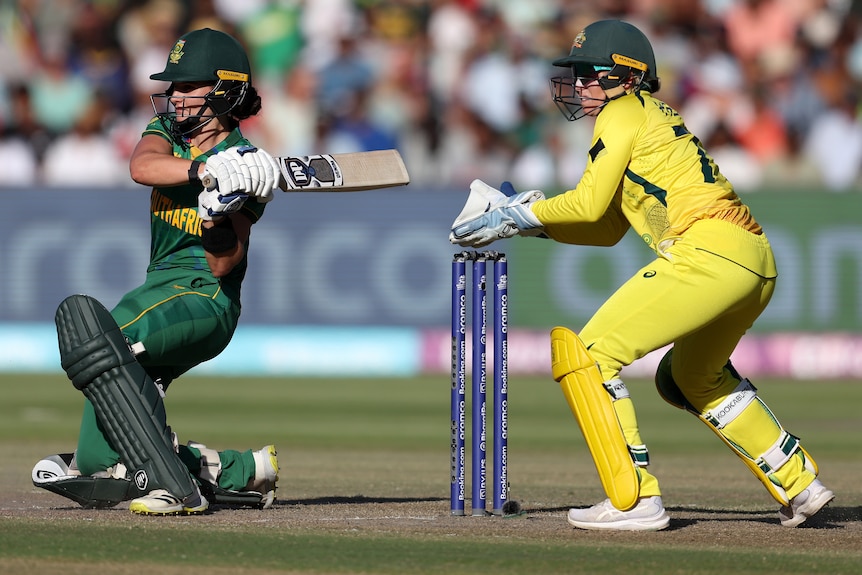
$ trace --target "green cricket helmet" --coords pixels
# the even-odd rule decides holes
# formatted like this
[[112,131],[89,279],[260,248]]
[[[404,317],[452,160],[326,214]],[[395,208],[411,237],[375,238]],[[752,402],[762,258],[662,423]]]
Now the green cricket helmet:
[[[217,117],[228,115],[243,103],[251,83],[251,67],[245,50],[235,38],[226,33],[208,28],[190,31],[178,39],[168,56],[164,71],[149,76],[154,80],[172,82],[165,93],[151,95],[151,99],[155,112],[165,126],[178,142]],[[203,104],[196,115],[179,118],[176,114],[174,86],[180,83],[211,83],[213,88],[203,99]]]
[[[656,74],[655,56],[649,40],[638,28],[626,22],[618,20],[602,20],[590,24],[575,37],[569,55],[553,61],[554,66],[571,68],[572,76],[551,78],[552,96],[559,109],[570,121],[584,117],[582,98],[576,89],[597,81],[604,90],[614,89],[631,78],[634,82],[634,91],[645,89],[653,93],[659,90],[660,82]],[[605,77],[599,75],[607,71]]]

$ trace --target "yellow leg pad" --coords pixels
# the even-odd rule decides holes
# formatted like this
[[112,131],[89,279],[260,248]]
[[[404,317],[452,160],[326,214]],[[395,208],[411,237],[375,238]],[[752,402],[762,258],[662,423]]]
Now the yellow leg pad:
[[[785,456],[796,453],[797,448],[801,454],[803,469],[816,477],[818,470],[817,465],[804,448],[783,430],[772,412],[756,395],[756,390],[747,379],[740,381],[737,387],[724,401],[709,413],[701,413],[688,402],[671,375],[670,367],[671,355],[669,351],[661,361],[656,374],[656,386],[661,397],[669,403],[694,415],[710,428],[739,458],[779,504],[787,506],[790,498],[784,488],[769,477],[789,462]],[[737,417],[748,418],[744,424],[748,426],[758,425],[760,429],[776,429],[780,431],[779,437],[766,454],[751,454],[727,436],[725,430]]]
[[571,410],[582,432],[595,464],[602,485],[613,506],[624,511],[636,506],[639,495],[639,482],[638,475],[610,396],[603,386],[603,379],[596,363],[578,336],[568,328],[556,327],[551,330],[552,373],[555,380],[559,382]]
[[[763,485],[776,502],[785,506],[789,505],[789,499],[783,487],[775,484],[753,458],[725,436],[709,419],[689,408],[685,409],[693,414],[701,420],[733,451],[752,473]],[[815,477],[819,472],[816,462],[800,444],[798,447],[805,459],[806,467]],[[767,407],[761,403],[765,409]]]

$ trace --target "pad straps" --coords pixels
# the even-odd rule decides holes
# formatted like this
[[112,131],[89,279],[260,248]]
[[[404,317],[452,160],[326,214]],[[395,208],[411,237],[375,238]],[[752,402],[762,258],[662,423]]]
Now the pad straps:
[[[630,395],[626,385],[621,379],[617,378],[603,382],[603,385],[611,397],[614,402],[625,399],[630,399]],[[634,462],[637,467],[647,467],[649,464],[649,454],[646,444],[638,444],[636,445],[628,444],[628,450]]]

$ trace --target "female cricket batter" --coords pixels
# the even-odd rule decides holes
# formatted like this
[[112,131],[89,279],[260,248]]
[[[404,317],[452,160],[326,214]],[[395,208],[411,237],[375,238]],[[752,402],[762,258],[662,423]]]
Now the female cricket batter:
[[[247,251],[251,226],[260,218],[278,183],[279,171],[274,159],[265,151],[252,147],[239,130],[239,123],[260,111],[262,101],[252,83],[248,56],[235,38],[218,31],[200,28],[179,38],[169,55],[164,71],[150,77],[171,83],[166,93],[151,96],[156,115],[146,128],[130,159],[131,179],[151,188],[151,258],[144,284],[125,295],[111,313],[128,341],[142,347],[136,358],[163,393],[170,382],[193,367],[218,355],[229,343],[240,315],[240,289],[247,265]],[[179,447],[179,456],[193,474],[226,490],[261,492],[263,508],[273,504],[278,468],[275,446],[269,445],[258,451],[226,451],[219,453],[197,443]],[[103,425],[87,400],[71,473],[89,477],[112,472],[120,462],[120,456],[103,433]],[[194,501],[184,501],[162,489],[131,501],[130,510],[143,514],[199,513],[207,510],[207,499],[201,495]],[[200,180],[206,174],[217,180],[217,189],[205,191]]]
[[473,183],[467,205],[451,227],[450,242],[478,248],[504,237],[545,235],[561,243],[613,246],[631,226],[658,256],[617,290],[576,335],[563,327],[551,330],[553,371],[585,436],[608,499],[590,508],[569,510],[568,523],[583,529],[660,530],[670,525],[656,477],[647,471],[648,452],[640,437],[634,407],[620,375],[621,368],[652,351],[673,343],[655,375],[658,391],[665,400],[698,416],[737,454],[780,504],[780,524],[794,528],[834,499],[833,494],[817,480],[817,466],[794,436],[787,433],[758,396],[754,386],[735,371],[728,359],[741,338],[765,308],[774,291],[777,272],[771,247],[762,229],[677,112],[653,95],[659,88],[653,49],[642,31],[623,21],[606,20],[592,23],[575,37],[569,56],[556,60],[553,65],[572,69],[572,76],[551,79],[553,99],[569,121],[591,116],[596,123],[587,166],[577,187],[551,199],[536,190],[509,197],[478,180]]

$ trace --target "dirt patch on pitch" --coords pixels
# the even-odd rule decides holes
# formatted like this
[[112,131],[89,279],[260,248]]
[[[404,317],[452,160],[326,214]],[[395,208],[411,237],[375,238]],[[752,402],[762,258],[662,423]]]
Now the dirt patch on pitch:
[[573,529],[565,522],[566,507],[550,508],[525,504],[521,515],[509,517],[461,517],[449,515],[448,500],[440,498],[378,498],[359,495],[280,500],[269,510],[237,509],[214,505],[207,514],[193,517],[144,517],[131,514],[122,503],[113,509],[89,510],[67,504],[56,495],[34,489],[31,493],[0,497],[0,516],[25,518],[55,523],[70,521],[96,521],[101,525],[115,524],[121,526],[150,522],[180,526],[192,522],[220,529],[252,529],[262,526],[275,530],[341,533],[356,535],[438,537],[485,537],[559,541],[576,538],[584,542],[594,541],[598,544],[640,542],[703,548],[758,548],[767,545],[800,550],[845,551],[862,547],[862,507],[847,507],[835,502],[799,528],[790,529],[779,526],[775,510],[685,508],[668,506],[672,519],[669,529],[656,533],[594,532]]
[[[862,548],[862,487],[858,482],[862,464],[845,460],[826,461],[824,482],[837,494],[835,502],[797,529],[784,528],[778,523],[777,506],[752,476],[735,465],[714,465],[707,459],[667,456],[656,467],[663,477],[664,502],[672,518],[668,530],[644,533],[583,531],[570,527],[565,518],[569,506],[586,506],[603,498],[593,469],[550,454],[522,453],[512,467],[512,496],[520,502],[524,513],[512,518],[452,516],[449,511],[445,452],[439,460],[425,454],[300,450],[289,451],[277,500],[271,510],[237,509],[215,506],[205,515],[190,517],[146,517],[130,514],[126,504],[103,510],[87,510],[57,495],[34,487],[29,481],[28,447],[8,447],[1,454],[12,464],[0,469],[0,521],[21,519],[53,526],[85,521],[104,526],[170,525],[179,528],[205,525],[219,531],[253,532],[258,529],[300,534],[327,533],[355,537],[406,537],[445,539],[472,538],[552,544],[571,541],[598,547],[621,545],[662,545],[681,549],[715,549],[720,550],[778,548],[786,550],[845,553]],[[0,556],[0,572],[19,573],[5,563],[7,559]],[[702,470],[696,477],[691,470]]]

